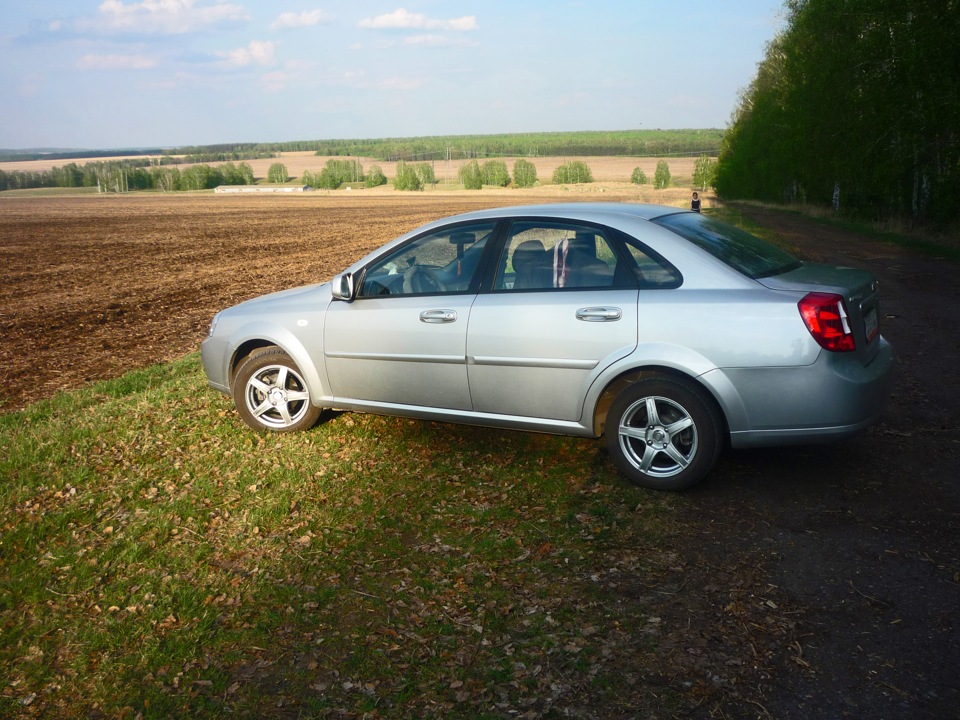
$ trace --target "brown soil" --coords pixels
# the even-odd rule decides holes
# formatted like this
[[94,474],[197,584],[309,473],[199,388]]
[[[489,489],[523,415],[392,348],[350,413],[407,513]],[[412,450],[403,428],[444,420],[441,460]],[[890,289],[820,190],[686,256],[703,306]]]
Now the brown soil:
[[[847,717],[956,718],[958,694],[960,590],[960,377],[960,347],[956,331],[960,292],[956,264],[921,256],[791,214],[745,207],[742,211],[778,233],[810,259],[869,268],[881,278],[885,312],[882,329],[897,349],[898,380],[883,422],[852,441],[833,446],[727,453],[707,482],[682,497],[690,531],[684,547],[678,547],[686,577],[669,612],[673,627],[688,627],[691,658],[709,668],[725,701],[702,706],[703,715],[793,718]],[[684,205],[686,190],[642,198],[634,187],[620,185],[602,188],[502,193],[337,193],[299,197],[135,196],[0,199],[0,365],[4,370],[0,409],[8,412],[69,388],[195,351],[215,310],[252,296],[325,279],[385,241],[428,220],[479,207],[563,199],[643,199]],[[722,640],[738,617],[744,633],[736,643]]]

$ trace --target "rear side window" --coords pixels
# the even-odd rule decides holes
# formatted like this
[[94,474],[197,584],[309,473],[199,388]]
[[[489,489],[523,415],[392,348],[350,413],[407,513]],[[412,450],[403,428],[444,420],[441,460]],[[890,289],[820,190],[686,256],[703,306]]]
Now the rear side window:
[[680,213],[653,219],[653,222],[674,232],[749,278],[756,279],[782,274],[801,266],[800,261],[781,249],[745,231],[711,217],[696,213]]
[[640,289],[672,289],[682,286],[682,277],[678,270],[663,258],[633,238],[625,235],[621,235],[623,243],[633,262],[632,270]]
[[544,220],[540,221],[517,221],[512,224],[505,245],[494,287],[496,291],[585,289],[590,288],[612,288],[632,285],[629,275],[624,276],[621,261],[603,229],[560,221]]

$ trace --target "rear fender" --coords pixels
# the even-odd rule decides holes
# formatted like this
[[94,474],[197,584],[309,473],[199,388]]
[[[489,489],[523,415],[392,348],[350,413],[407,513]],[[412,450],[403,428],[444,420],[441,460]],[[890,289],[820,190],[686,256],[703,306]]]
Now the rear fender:
[[[606,368],[597,378],[591,387],[586,399],[584,415],[580,421],[588,427],[593,426],[595,436],[601,435],[609,407],[617,393],[639,373],[650,371],[683,376],[697,383],[712,397],[724,418],[728,429],[744,427],[747,420],[747,414],[739,394],[725,374],[704,356],[686,347],[666,344],[645,344],[637,347],[635,352]],[[589,407],[593,409],[592,418],[588,412]]]

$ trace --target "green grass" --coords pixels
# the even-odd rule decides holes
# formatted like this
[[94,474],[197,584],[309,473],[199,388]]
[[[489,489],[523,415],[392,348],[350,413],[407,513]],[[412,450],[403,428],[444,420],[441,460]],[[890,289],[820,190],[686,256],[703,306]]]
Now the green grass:
[[94,195],[99,193],[97,187],[75,187],[69,188],[49,187],[47,188],[37,188],[6,190],[0,196],[4,198],[23,197],[50,197],[84,195]]
[[381,717],[498,717],[579,704],[627,712],[626,673],[662,672],[653,635],[637,633],[651,611],[642,603],[621,603],[597,574],[615,566],[654,585],[674,560],[661,545],[678,532],[676,517],[683,496],[650,493],[628,486],[615,474],[597,442],[353,414],[334,415],[309,433],[260,436],[243,427],[228,399],[207,388],[197,354],[177,362],[141,370],[0,417],[0,678],[0,717],[168,717],[172,716],[299,717],[377,714]]

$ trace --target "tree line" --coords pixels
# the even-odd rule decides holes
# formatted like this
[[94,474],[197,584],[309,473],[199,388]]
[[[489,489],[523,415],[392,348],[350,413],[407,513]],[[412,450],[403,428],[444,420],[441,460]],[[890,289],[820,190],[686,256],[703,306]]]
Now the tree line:
[[[320,156],[354,156],[343,163],[359,163],[354,157],[367,157],[384,161],[403,161],[412,165],[428,161],[496,158],[511,156],[522,158],[544,156],[643,156],[716,155],[719,151],[723,130],[688,130],[645,130],[485,135],[355,140],[331,140],[198,146],[153,151],[154,157],[138,157],[88,162],[82,165],[72,162],[48,171],[0,171],[0,190],[54,187],[100,187],[138,189],[194,189],[206,179],[207,187],[217,180],[215,169],[182,171],[186,178],[177,173],[160,173],[156,168],[184,164],[233,163],[237,161],[275,157],[279,152],[311,151]],[[356,178],[356,166],[328,167],[318,173],[312,173],[303,182],[317,188],[334,188]],[[11,161],[37,158],[78,157],[78,152],[59,153],[5,153],[4,158]],[[218,166],[226,176],[221,184],[248,184],[252,182],[247,175],[237,175],[232,168]],[[515,184],[525,186],[529,181],[529,169],[523,165]],[[86,152],[86,157],[96,157],[103,152],[118,156],[136,150]],[[484,178],[480,184],[501,185],[502,175],[492,179]],[[386,183],[380,171],[373,174],[373,184]],[[402,184],[412,183],[412,176],[406,171]]]
[[786,0],[787,26],[768,46],[755,78],[742,94],[720,150],[716,189],[723,197],[830,204],[838,211],[874,219],[900,218],[923,223],[945,223],[960,220],[960,43],[960,0],[908,2],[901,0]]
[[[222,185],[251,185],[257,183],[250,164],[229,162],[216,166],[200,164],[184,169],[159,165],[143,167],[126,160],[91,162],[81,166],[72,163],[43,172],[0,173],[0,189],[17,189],[43,187],[95,187],[101,192],[127,192],[135,190],[190,191],[213,189]],[[540,184],[535,164],[523,157],[514,161],[512,177],[504,160],[491,159],[480,163],[475,159],[460,165],[458,179],[465,189],[481,189],[485,186],[525,188]],[[367,171],[359,159],[329,158],[321,172],[306,171],[297,181],[316,189],[337,189],[347,185],[373,187],[387,184],[388,180],[380,166],[374,163]],[[393,187],[398,190],[421,190],[438,182],[431,162],[408,163],[400,160],[397,164]],[[563,163],[553,173],[552,184],[593,183],[594,179],[587,162],[576,160]],[[705,188],[713,184],[716,161],[702,154],[695,163],[693,179],[695,187]],[[270,165],[266,180],[270,183],[285,183],[293,180],[285,164],[277,162]],[[657,164],[653,185],[657,190],[671,185],[669,165],[662,158]],[[638,166],[633,171],[630,181],[637,185],[649,183],[646,176]]]
[[[585,156],[671,156],[708,154],[716,156],[724,131],[717,129],[682,129],[675,130],[597,131],[430,137],[356,140],[330,140],[296,144],[297,149],[312,149],[319,155],[350,155],[370,157],[383,161],[411,161],[480,159],[504,157]],[[289,144],[268,146],[290,152]]]
[[[0,162],[43,159],[56,160],[143,155],[163,156],[161,164],[239,161],[271,157],[282,152],[313,152],[320,156],[368,157],[382,161],[408,161],[480,159],[510,156],[521,157],[566,156],[674,156],[707,154],[716,157],[723,134],[721,129],[650,130],[556,132],[357,139],[329,139],[266,143],[221,144],[158,149],[75,151],[0,151]],[[186,156],[181,161],[175,156]]]
[[252,168],[247,162],[237,164],[229,162],[214,166],[199,164],[181,170],[174,166],[155,165],[148,167],[127,160],[119,161],[96,161],[79,165],[72,163],[46,171],[21,171],[7,172],[0,170],[0,190],[39,188],[97,188],[102,192],[126,192],[134,190],[147,190],[170,191],[211,189],[221,185],[237,185],[254,184],[255,180]]

